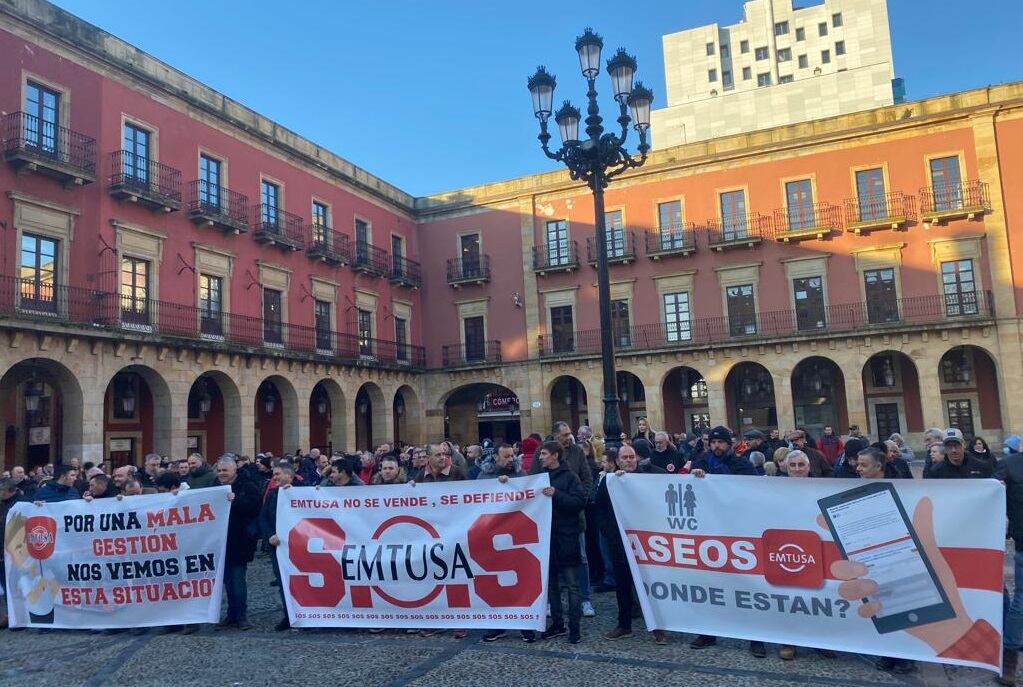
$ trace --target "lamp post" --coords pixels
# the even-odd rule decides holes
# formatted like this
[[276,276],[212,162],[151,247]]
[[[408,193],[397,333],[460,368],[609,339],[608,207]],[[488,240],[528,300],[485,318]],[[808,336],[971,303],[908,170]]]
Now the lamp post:
[[[650,147],[646,139],[653,93],[640,82],[632,83],[638,62],[621,47],[605,65],[612,82],[614,99],[618,104],[620,133],[605,132],[599,112],[595,82],[600,70],[600,53],[604,43],[601,37],[588,28],[575,42],[582,73],[588,84],[585,138],[579,139],[580,110],[566,100],[554,115],[562,140],[562,147],[553,153],[549,147],[548,121],[551,116],[556,79],[542,65],[528,81],[535,115],[540,124],[539,140],[546,157],[565,163],[571,179],[584,181],[593,193],[599,306],[604,409],[603,430],[606,442],[618,445],[621,432],[611,321],[603,190],[612,179],[629,169],[641,166],[645,161]],[[638,150],[639,158],[633,158],[625,148],[629,125],[632,121],[639,137]],[[627,113],[631,106],[632,118]]]

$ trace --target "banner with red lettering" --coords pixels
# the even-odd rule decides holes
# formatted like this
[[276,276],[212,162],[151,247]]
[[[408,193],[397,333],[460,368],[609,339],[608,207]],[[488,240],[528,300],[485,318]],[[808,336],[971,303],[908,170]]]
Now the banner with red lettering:
[[862,480],[753,477],[626,474],[608,477],[609,489],[648,628],[687,632],[999,670],[1001,657],[1002,599],[1006,516],[1004,487],[996,480]]
[[487,628],[540,630],[544,629],[551,520],[551,499],[540,492],[550,483],[546,474],[512,479],[504,484],[494,479],[396,486],[310,488],[293,486],[279,494],[277,533],[281,540],[277,553],[290,622],[297,627],[445,628],[458,629]]
[[7,515],[4,540],[8,613],[12,627],[40,627],[74,629],[122,628],[217,622],[219,618],[229,509],[229,486],[161,494],[41,504],[17,503]]

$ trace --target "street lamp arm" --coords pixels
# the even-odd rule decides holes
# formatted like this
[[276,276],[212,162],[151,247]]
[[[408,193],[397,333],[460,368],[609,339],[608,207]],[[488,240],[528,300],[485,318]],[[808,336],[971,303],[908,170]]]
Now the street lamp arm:
[[628,138],[628,126],[631,122],[631,119],[628,115],[627,104],[623,101],[620,105],[620,114],[617,121],[621,128],[621,134],[616,137],[617,145],[623,148]]
[[564,146],[557,153],[553,153],[550,151],[549,144],[551,137],[550,133],[548,131],[546,119],[540,119],[541,133],[539,134],[538,139],[541,143],[542,150],[549,159],[560,161],[564,160]]

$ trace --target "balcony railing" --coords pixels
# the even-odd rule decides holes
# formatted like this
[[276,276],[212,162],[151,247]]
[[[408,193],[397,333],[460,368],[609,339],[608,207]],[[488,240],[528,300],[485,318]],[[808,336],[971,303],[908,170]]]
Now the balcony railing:
[[898,229],[916,216],[913,198],[901,192],[896,191],[883,194],[871,194],[845,200],[846,230],[856,234],[881,229]]
[[33,280],[0,276],[0,316],[28,320],[35,323],[50,322],[55,326],[77,325],[149,336],[159,336],[201,341],[206,345],[287,352],[348,362],[352,364],[383,364],[425,369],[425,349],[421,346],[374,339],[362,339],[356,335],[324,330],[314,327],[269,321],[259,318],[98,290],[58,286]]
[[[963,293],[904,298],[880,303],[852,303],[826,306],[812,313],[790,310],[757,313],[750,318],[730,318],[726,316],[699,318],[670,325],[663,323],[637,326],[614,332],[615,351],[634,351],[682,347],[696,347],[719,343],[794,336],[805,336],[810,332],[826,334],[975,320],[988,320],[994,317],[994,310],[989,291]],[[595,355],[600,353],[601,330],[582,330],[569,335],[539,337],[540,356],[545,358],[575,355]]]
[[190,182],[188,217],[197,224],[215,227],[228,232],[239,233],[247,230],[249,213],[248,197],[217,184],[200,179]]
[[752,247],[771,237],[772,231],[770,217],[757,213],[745,213],[712,220],[707,222],[709,237],[709,245],[713,250],[722,251],[732,248],[741,247]]
[[801,241],[811,239],[821,240],[842,227],[841,207],[828,203],[810,203],[793,205],[783,208],[777,209],[774,214],[774,238],[780,242]]
[[3,145],[5,159],[20,170],[33,171],[53,177],[66,184],[84,185],[95,180],[96,170],[96,142],[93,138],[46,121],[25,112],[14,112],[3,117]]
[[319,260],[331,265],[348,265],[352,260],[352,248],[349,236],[336,231],[327,226],[314,223],[306,227],[306,253],[312,259]]
[[304,246],[304,233],[303,220],[300,216],[283,210],[273,205],[262,204],[253,209],[252,225],[252,235],[255,240],[261,243],[275,245],[286,250],[301,250]]
[[412,289],[418,289],[422,283],[421,265],[417,262],[396,254],[391,254],[391,267],[389,279],[392,283]]
[[[605,237],[605,243],[608,264],[626,264],[636,260],[635,236],[633,232],[624,230],[608,233]],[[587,237],[587,256],[589,264],[596,267],[598,254],[595,237]]]
[[490,365],[502,363],[501,344],[499,340],[443,345],[442,350],[442,364],[444,368],[466,365]]
[[390,268],[388,252],[365,241],[356,241],[351,266],[353,270],[375,277],[380,277],[389,273]]
[[962,217],[973,219],[991,210],[991,205],[988,186],[985,182],[975,181],[959,182],[927,187],[920,190],[921,213],[923,221],[930,223],[939,223],[952,219]]
[[696,237],[699,230],[695,224],[690,222],[683,222],[660,227],[656,233],[645,232],[646,253],[648,258],[656,260],[671,256],[687,256],[696,251]]
[[579,268],[578,244],[575,240],[557,243],[540,244],[533,247],[533,269],[540,277],[553,272],[570,272]]
[[110,170],[108,190],[112,196],[124,200],[141,204],[155,210],[167,212],[181,209],[182,204],[181,171],[129,151],[120,150],[110,154]]
[[447,260],[447,281],[449,285],[456,288],[469,284],[482,284],[490,281],[490,262],[488,254],[468,257],[453,258]]

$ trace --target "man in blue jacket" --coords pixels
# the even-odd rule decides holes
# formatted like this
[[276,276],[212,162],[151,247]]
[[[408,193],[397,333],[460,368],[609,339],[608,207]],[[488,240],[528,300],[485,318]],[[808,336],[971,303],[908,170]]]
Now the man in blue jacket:
[[80,494],[73,486],[78,477],[78,469],[68,464],[60,463],[55,465],[53,479],[38,489],[32,497],[35,503],[53,503],[71,500],[80,499]]
[[701,469],[710,474],[756,475],[756,471],[748,460],[735,454],[733,450],[733,437],[731,432],[727,427],[719,426],[712,429],[709,435],[709,449],[692,461],[691,469]]

